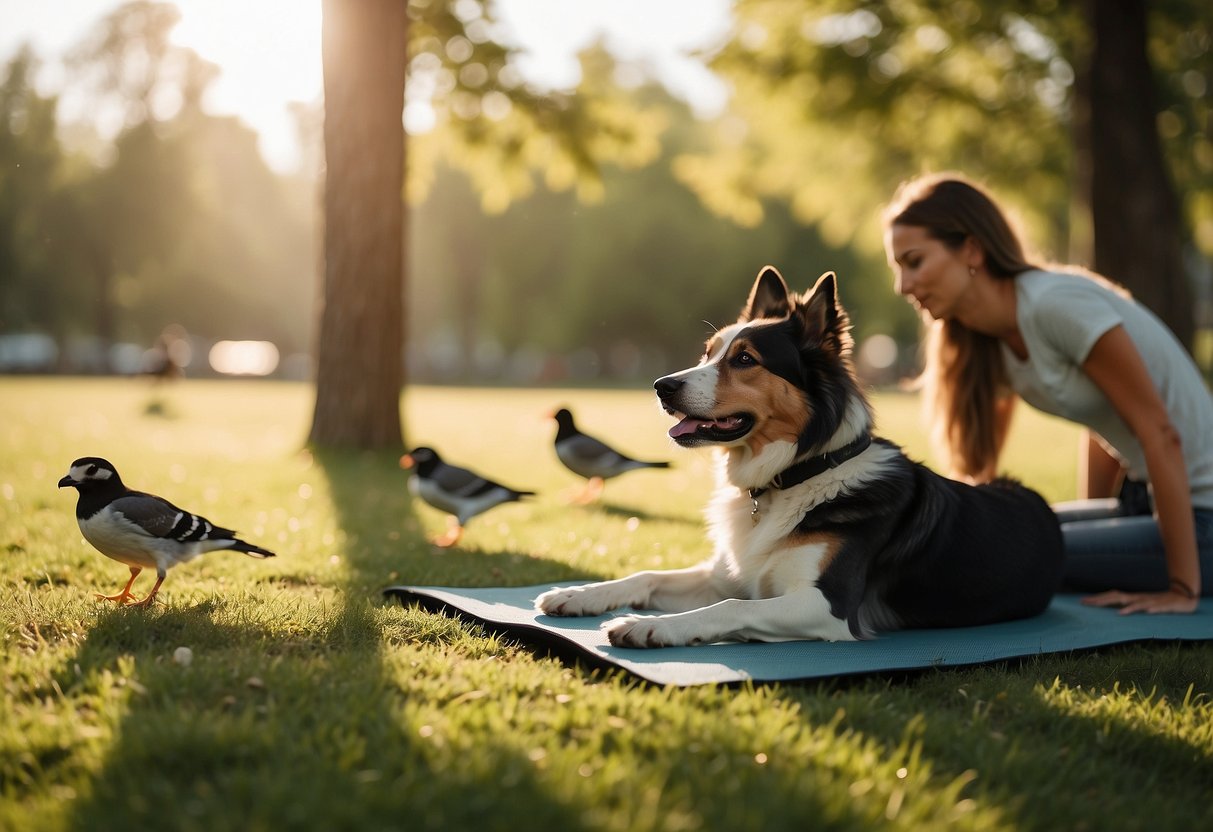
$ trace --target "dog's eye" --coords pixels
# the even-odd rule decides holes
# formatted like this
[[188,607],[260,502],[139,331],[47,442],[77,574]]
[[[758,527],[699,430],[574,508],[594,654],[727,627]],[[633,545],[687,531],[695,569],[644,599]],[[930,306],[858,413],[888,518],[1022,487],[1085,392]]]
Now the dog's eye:
[[733,362],[739,366],[751,366],[757,363],[756,359],[749,352],[742,350],[734,356]]

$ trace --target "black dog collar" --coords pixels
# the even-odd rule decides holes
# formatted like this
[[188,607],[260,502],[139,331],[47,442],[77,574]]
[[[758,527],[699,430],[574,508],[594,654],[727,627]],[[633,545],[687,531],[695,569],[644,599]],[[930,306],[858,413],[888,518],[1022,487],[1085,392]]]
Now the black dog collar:
[[870,433],[864,433],[854,441],[838,449],[796,463],[779,473],[767,487],[750,489],[748,493],[755,506],[750,514],[757,523],[759,511],[757,501],[769,488],[784,489],[800,484],[859,455],[871,445],[872,439]]

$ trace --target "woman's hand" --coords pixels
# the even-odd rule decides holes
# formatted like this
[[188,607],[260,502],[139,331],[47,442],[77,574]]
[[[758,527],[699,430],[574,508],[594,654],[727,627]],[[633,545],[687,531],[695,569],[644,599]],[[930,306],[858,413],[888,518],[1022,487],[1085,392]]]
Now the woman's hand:
[[1108,607],[1120,607],[1120,614],[1124,615],[1140,612],[1151,613],[1192,613],[1198,608],[1199,598],[1190,596],[1186,593],[1174,590],[1154,593],[1111,590],[1083,598],[1082,603],[1089,606]]
[[1105,592],[1083,600],[1101,606],[1120,606],[1122,614],[1134,613],[1191,612],[1197,608],[1199,590],[1202,585],[1190,490],[1180,437],[1138,351],[1122,325],[1115,325],[1096,341],[1083,365],[1083,370],[1100,389],[1141,444],[1152,489],[1158,528],[1163,544],[1167,573],[1172,581],[1169,591],[1158,593]]

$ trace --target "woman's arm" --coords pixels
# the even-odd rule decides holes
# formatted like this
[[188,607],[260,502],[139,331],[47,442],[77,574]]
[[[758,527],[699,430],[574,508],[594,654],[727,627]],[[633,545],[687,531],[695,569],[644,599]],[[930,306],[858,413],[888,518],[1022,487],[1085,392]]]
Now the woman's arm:
[[1079,499],[1104,498],[1116,496],[1123,472],[1123,468],[1119,460],[1110,455],[1090,430],[1084,430],[1080,439],[1079,456],[1079,464],[1078,495]]
[[1083,365],[1083,370],[1103,392],[1142,445],[1153,491],[1158,523],[1164,546],[1167,568],[1173,584],[1169,590],[1157,593],[1104,592],[1086,599],[1087,603],[1102,606],[1122,606],[1122,612],[1189,612],[1196,609],[1201,583],[1190,491],[1180,438],[1155,387],[1139,352],[1122,325],[1117,325],[1104,334],[1095,344]]

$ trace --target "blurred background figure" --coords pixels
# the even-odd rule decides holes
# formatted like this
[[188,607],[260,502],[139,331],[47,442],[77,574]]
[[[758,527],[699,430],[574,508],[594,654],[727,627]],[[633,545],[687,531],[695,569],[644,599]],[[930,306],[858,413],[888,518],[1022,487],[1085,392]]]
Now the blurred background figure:
[[152,347],[144,353],[141,364],[140,375],[149,376],[155,386],[184,376],[184,372],[192,357],[192,351],[185,328],[178,324],[170,324],[164,328]]
[[169,415],[168,405],[162,396],[166,384],[184,376],[186,367],[191,363],[192,351],[185,328],[178,324],[170,324],[164,328],[151,348],[142,353],[138,375],[151,378],[151,396],[144,408],[146,415],[163,416]]

